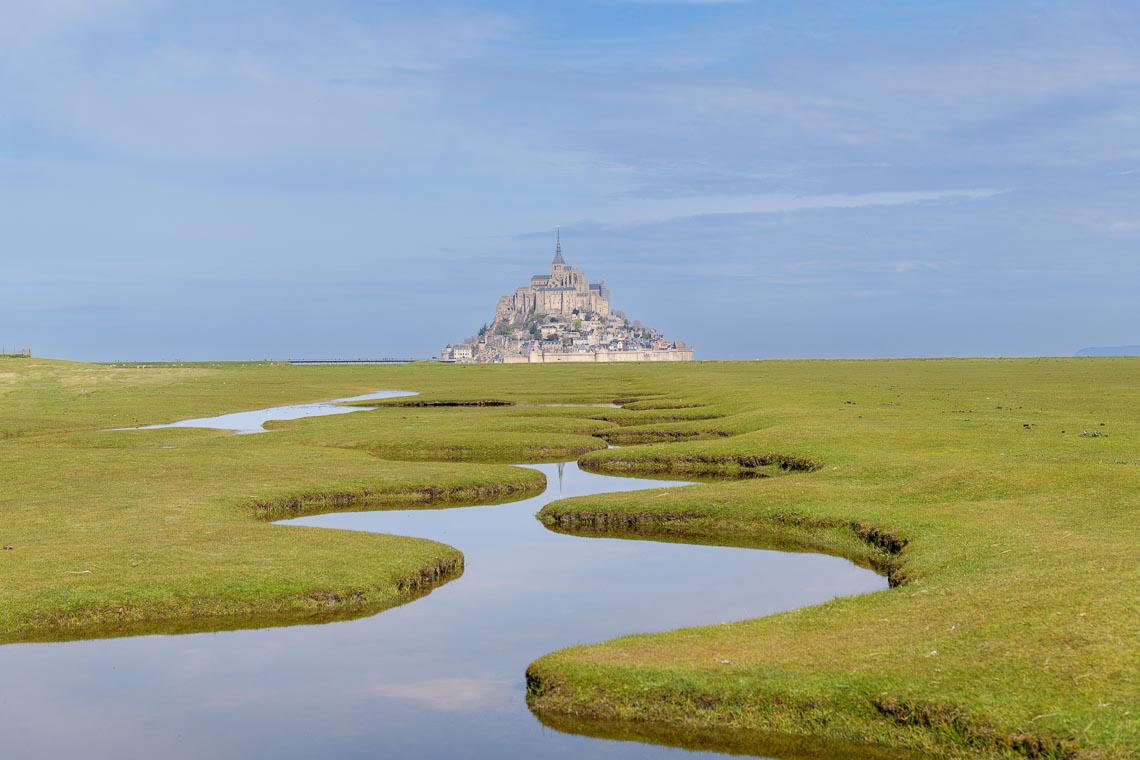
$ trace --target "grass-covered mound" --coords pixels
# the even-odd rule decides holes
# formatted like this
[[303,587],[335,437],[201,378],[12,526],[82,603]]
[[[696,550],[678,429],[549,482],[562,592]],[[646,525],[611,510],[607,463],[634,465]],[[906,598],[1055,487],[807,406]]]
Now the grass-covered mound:
[[[880,569],[891,578],[891,590],[755,620],[625,639],[562,651],[537,661],[529,670],[532,706],[549,723],[612,735],[701,737],[700,747],[765,751],[748,736],[821,736],[943,755],[1134,757],[1140,742],[1140,382],[1140,359],[707,363],[677,365],[313,367],[242,365],[95,366],[38,360],[0,360],[0,544],[13,547],[0,552],[0,641],[287,622],[367,613],[412,597],[461,569],[457,550],[419,539],[273,526],[265,518],[333,509],[444,505],[516,497],[543,486],[539,474],[502,464],[576,457],[591,470],[702,479],[700,486],[564,500],[547,507],[541,518],[556,530],[828,551]],[[202,430],[102,431],[258,407],[331,399],[382,389],[420,391],[371,411],[276,424],[272,433],[247,437]],[[625,408],[545,406],[615,402]],[[764,579],[725,578],[725,583],[764,583]],[[616,719],[636,728],[600,729]]]
[[[645,721],[698,730],[725,727],[727,736],[811,734],[915,749],[946,757],[975,755],[1134,757],[1140,744],[1140,421],[1140,361],[996,360],[787,363],[709,368],[709,388],[723,388],[712,377],[732,378],[742,395],[719,402],[724,424],[753,424],[754,430],[721,440],[616,449],[587,455],[582,463],[599,471],[715,474],[715,463],[724,461],[726,481],[673,491],[587,497],[550,504],[539,517],[554,528],[585,533],[615,528],[629,535],[685,537],[731,542],[780,536],[879,566],[892,578],[892,590],[746,622],[624,639],[557,652],[534,663],[528,673],[534,710],[588,720]],[[810,473],[743,481],[732,459],[756,452],[788,452],[813,463]],[[678,403],[707,396],[701,391],[676,394]],[[750,383],[764,394],[753,402],[745,392]],[[731,579],[725,583],[764,583],[764,579]]]

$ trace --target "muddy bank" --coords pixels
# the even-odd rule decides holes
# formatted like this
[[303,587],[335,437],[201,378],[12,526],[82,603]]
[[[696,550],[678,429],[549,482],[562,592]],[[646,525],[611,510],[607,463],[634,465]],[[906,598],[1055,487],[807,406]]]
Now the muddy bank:
[[346,491],[323,491],[303,493],[272,499],[254,499],[243,506],[257,518],[264,521],[271,521],[341,511],[368,509],[431,507],[452,507],[509,502],[544,492],[546,485],[545,480],[530,480],[510,483],[494,483],[475,486],[456,486],[448,487],[422,486],[400,489],[368,488]]
[[723,479],[741,479],[770,477],[774,475],[793,472],[809,472],[820,469],[821,464],[809,458],[773,452],[754,454],[632,453],[603,452],[596,455],[582,457],[578,463],[585,470],[604,474],[659,475]]

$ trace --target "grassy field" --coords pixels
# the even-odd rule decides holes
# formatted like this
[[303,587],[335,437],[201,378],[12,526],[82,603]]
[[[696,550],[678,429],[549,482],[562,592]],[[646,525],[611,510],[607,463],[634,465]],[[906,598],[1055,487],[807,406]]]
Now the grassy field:
[[[520,496],[542,487],[541,475],[502,463],[576,458],[596,472],[684,475],[706,482],[676,491],[598,496],[552,503],[539,517],[561,531],[808,548],[840,554],[888,574],[891,590],[744,622],[622,639],[553,653],[527,671],[532,707],[543,720],[561,728],[639,737],[700,735],[702,745],[732,750],[763,749],[762,735],[835,739],[947,756],[1139,757],[1140,722],[1140,359],[1067,359],[713,363],[683,365],[311,367],[271,365],[97,366],[29,359],[0,360],[0,544],[13,547],[0,552],[0,642],[307,621],[372,612],[407,599],[462,570],[458,551],[429,541],[268,525],[264,518],[332,509],[447,505]],[[245,436],[190,429],[106,432],[105,428],[138,425],[294,402],[324,400],[382,389],[417,390],[422,396],[392,400],[376,411],[283,423],[271,434]],[[623,409],[542,406],[617,401]],[[510,402],[501,406],[452,406],[487,401]],[[726,583],[764,583],[764,579],[725,578]]]

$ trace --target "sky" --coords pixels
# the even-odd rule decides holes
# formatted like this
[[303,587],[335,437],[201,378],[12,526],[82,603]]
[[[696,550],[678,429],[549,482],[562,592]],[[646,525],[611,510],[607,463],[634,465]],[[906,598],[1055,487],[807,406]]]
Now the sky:
[[429,357],[491,320],[497,298],[549,268],[558,224],[566,262],[609,284],[615,308],[695,347],[698,358],[1070,355],[1085,346],[1140,344],[1140,3],[1120,2],[661,0],[502,1],[252,0],[240,3],[162,0],[0,0],[0,346],[76,360],[323,359],[387,356]]

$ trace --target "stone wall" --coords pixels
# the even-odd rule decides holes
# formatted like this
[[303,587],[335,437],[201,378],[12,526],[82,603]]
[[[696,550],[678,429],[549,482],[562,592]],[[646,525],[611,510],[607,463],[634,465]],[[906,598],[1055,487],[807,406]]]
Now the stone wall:
[[511,364],[520,363],[602,363],[627,362],[693,361],[693,349],[671,350],[602,351],[575,353],[557,353],[533,352],[528,355],[505,356],[502,362]]

